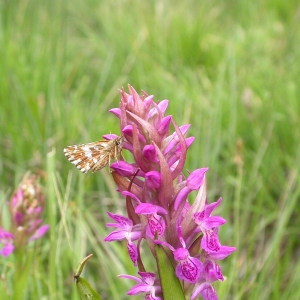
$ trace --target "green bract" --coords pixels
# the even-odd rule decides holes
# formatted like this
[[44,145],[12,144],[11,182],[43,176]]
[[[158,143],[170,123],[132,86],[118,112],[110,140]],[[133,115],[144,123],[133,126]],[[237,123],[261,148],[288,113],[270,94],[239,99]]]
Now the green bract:
[[86,262],[92,255],[93,254],[90,254],[80,262],[74,274],[74,281],[77,293],[81,300],[101,300],[100,296],[99,295],[91,286],[86,280],[80,277],[81,273]]

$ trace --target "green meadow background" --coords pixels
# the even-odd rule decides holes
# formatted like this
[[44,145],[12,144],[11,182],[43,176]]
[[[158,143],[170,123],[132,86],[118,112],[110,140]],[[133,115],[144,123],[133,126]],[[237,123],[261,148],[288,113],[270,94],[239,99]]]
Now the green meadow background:
[[[125,243],[104,243],[103,238],[111,231],[104,226],[108,219],[106,212],[124,213],[124,201],[118,195],[107,168],[98,173],[83,175],[64,158],[63,151],[64,146],[98,140],[105,133],[119,133],[118,120],[107,111],[119,104],[119,89],[130,84],[138,91],[143,90],[155,96],[155,100],[170,99],[167,114],[171,114],[178,125],[191,123],[188,135],[196,137],[187,155],[186,170],[209,167],[207,175],[209,203],[215,201],[222,195],[223,199],[216,212],[228,221],[219,231],[221,244],[237,247],[237,251],[220,263],[226,281],[215,284],[219,299],[300,299],[300,264],[299,260],[300,128],[299,124],[300,104],[300,4],[298,0],[227,0],[143,1],[117,0],[113,1],[89,0],[0,0],[0,201],[2,225],[7,229],[9,224],[6,202],[26,171],[38,172],[47,198],[43,221],[51,226],[48,234],[29,246],[29,255],[32,262],[22,300],[79,299],[74,290],[73,273],[81,260],[90,253],[94,254],[85,267],[83,275],[105,299],[129,299],[125,292],[135,283],[115,276],[122,273],[136,275],[135,270],[128,258]],[[1,287],[9,291],[20,288],[13,280],[14,268],[14,255],[0,259]],[[155,262],[149,258],[148,271],[155,270]]]

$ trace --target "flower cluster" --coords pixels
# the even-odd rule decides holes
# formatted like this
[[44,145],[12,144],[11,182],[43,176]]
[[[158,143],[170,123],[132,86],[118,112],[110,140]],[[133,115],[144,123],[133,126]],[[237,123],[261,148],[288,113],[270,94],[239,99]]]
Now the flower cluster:
[[12,253],[13,250],[22,248],[27,243],[43,236],[48,231],[48,225],[41,225],[42,223],[41,215],[44,207],[44,198],[37,180],[36,176],[28,174],[26,174],[23,178],[19,186],[12,196],[9,202],[10,222],[11,222],[9,231],[6,231],[0,227],[0,244],[2,244],[2,249],[0,250],[0,254],[5,257]]
[[[134,162],[129,164],[123,160],[111,163],[112,175],[119,192],[126,200],[127,217],[108,212],[108,216],[116,223],[107,223],[108,227],[117,228],[106,237],[104,241],[126,240],[129,257],[135,266],[138,266],[140,278],[128,275],[118,276],[134,280],[139,283],[129,290],[128,294],[132,295],[142,293],[146,299],[160,299],[162,291],[159,282],[154,273],[144,271],[139,249],[143,240],[154,254],[155,245],[160,245],[169,250],[173,255],[173,264],[177,278],[181,280],[186,292],[190,294],[190,299],[195,299],[200,295],[205,299],[217,299],[216,293],[212,285],[214,281],[224,280],[217,260],[221,260],[233,252],[236,248],[221,245],[218,238],[218,227],[226,223],[223,218],[211,215],[215,207],[219,205],[221,199],[211,204],[207,204],[205,174],[208,168],[202,168],[194,170],[185,177],[183,171],[187,150],[193,141],[195,137],[184,137],[190,125],[177,126],[170,115],[164,115],[168,104],[168,100],[163,100],[158,103],[153,101],[153,96],[149,96],[145,93],[141,96],[129,85],[129,93],[120,90],[121,98],[119,107],[109,110],[120,119],[120,127],[123,138],[123,147],[132,153]],[[191,206],[186,198],[193,190],[198,192]],[[171,123],[175,131],[170,133]]]

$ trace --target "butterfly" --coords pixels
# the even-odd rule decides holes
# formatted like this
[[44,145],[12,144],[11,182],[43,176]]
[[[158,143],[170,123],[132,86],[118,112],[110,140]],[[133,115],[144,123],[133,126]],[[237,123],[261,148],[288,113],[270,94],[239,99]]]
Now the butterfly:
[[107,165],[111,159],[116,161],[121,154],[123,137],[119,135],[119,137],[109,140],[102,140],[85,144],[75,145],[69,146],[64,149],[64,154],[68,160],[78,168],[81,172],[86,173],[89,171],[95,172],[101,169]]

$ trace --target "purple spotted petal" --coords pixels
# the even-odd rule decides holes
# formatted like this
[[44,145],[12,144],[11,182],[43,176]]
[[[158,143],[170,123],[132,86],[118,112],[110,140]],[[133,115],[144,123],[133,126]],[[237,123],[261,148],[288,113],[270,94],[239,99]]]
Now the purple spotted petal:
[[198,280],[200,276],[203,271],[203,265],[197,258],[191,257],[188,258],[180,261],[176,268],[175,272],[177,277],[190,283],[194,283]]
[[133,243],[129,241],[127,244],[127,248],[129,256],[134,265],[135,267],[137,262],[138,256],[138,252],[137,247]]
[[209,252],[217,252],[220,250],[221,246],[219,242],[218,237],[213,231],[204,231],[204,233],[201,242],[201,248],[206,251]]

